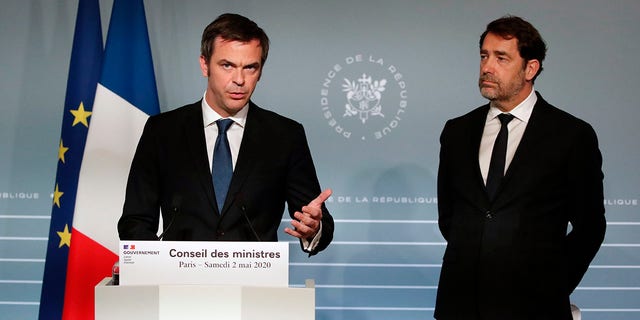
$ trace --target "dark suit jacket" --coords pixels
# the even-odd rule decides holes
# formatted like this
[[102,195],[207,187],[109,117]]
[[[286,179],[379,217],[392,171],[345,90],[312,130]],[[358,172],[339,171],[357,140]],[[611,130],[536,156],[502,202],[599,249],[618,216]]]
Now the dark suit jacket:
[[[206,147],[200,101],[148,119],[133,159],[128,180],[123,214],[118,224],[120,239],[137,240],[156,240],[159,220],[159,208],[161,208],[164,228],[174,219],[173,223],[164,236],[164,240],[181,240],[256,241],[255,236],[243,215],[246,214],[261,241],[277,241],[277,235],[286,202],[291,216],[320,194],[320,188],[310,152],[302,125],[251,103],[249,109],[242,141],[228,194],[223,208],[217,209]],[[326,248],[332,239],[334,226],[332,217],[323,204],[322,239],[312,255]]]
[[[538,93],[538,99],[522,139],[493,202],[487,196],[478,162],[479,147],[489,105],[482,106],[461,117],[448,121],[442,131],[438,183],[439,228],[447,241],[436,301],[435,315],[437,319],[487,320],[550,319],[554,320],[571,319],[569,295],[577,286],[603,241],[606,225],[604,216],[602,160],[595,133],[590,125],[550,105]],[[573,227],[567,232],[568,221]]]

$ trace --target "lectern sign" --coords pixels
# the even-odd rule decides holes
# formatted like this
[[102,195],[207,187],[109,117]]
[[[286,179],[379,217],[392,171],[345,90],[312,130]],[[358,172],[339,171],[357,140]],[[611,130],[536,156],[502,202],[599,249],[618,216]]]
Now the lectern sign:
[[120,261],[120,285],[141,285],[196,284],[268,286],[288,286],[289,248],[287,242],[223,242],[169,241],[121,241],[119,253]]

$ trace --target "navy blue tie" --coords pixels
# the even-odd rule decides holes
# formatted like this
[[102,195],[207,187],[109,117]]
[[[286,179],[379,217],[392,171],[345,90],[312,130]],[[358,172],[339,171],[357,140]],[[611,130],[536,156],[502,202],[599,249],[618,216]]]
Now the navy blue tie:
[[233,120],[229,119],[221,119],[216,122],[218,129],[218,135],[215,143],[212,164],[212,176],[215,194],[219,212],[221,214],[233,173],[232,159],[227,135],[227,131],[233,123]]
[[493,200],[504,175],[506,158],[506,154],[508,138],[508,131],[507,124],[515,117],[512,115],[507,113],[503,113],[497,116],[501,123],[501,128],[494,143],[489,169],[487,176],[486,188],[490,199]]

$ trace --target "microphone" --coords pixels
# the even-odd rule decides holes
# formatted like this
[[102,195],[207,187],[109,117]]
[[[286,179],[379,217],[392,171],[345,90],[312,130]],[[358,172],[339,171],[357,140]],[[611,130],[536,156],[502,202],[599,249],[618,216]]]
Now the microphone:
[[261,242],[261,240],[248,217],[246,207],[243,201],[243,197],[242,193],[237,193],[235,197],[236,201],[235,201],[239,207],[239,208],[244,219],[250,230],[258,242]]
[[180,195],[175,195],[172,199],[171,212],[171,219],[167,225],[167,226],[163,231],[158,237],[158,240],[162,241],[164,236],[170,229],[174,222],[176,217],[180,212],[180,208],[182,199]]

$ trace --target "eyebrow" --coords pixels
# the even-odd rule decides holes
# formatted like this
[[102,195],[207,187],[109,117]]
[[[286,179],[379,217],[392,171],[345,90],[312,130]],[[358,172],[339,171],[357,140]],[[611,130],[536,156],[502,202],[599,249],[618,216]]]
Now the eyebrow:
[[[222,59],[217,62],[220,65],[224,64],[228,64],[234,67],[235,67],[239,66],[235,63],[226,59]],[[255,63],[251,63],[244,66],[244,68],[250,67],[259,68],[260,66],[260,62],[253,62]]]
[[[510,56],[506,51],[498,50],[493,50],[495,51],[491,51],[493,53],[500,56]],[[481,54],[487,54],[491,52],[489,50],[483,49],[480,50],[480,51]]]
[[236,64],[228,60],[224,59],[221,59],[216,62],[219,64],[229,64],[235,66],[236,66]]
[[257,68],[255,69],[260,68],[260,66],[261,66],[259,62],[255,62],[247,65],[245,65],[245,68],[250,67]]

